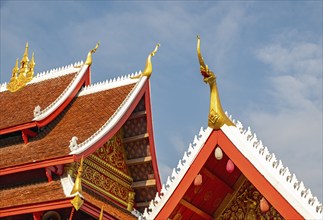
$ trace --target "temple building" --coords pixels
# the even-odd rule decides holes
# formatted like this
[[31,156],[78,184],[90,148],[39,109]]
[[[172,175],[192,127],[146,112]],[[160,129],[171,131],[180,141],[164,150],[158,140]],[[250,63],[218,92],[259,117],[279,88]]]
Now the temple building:
[[204,62],[200,49],[200,38],[197,40],[197,53],[203,81],[210,86],[210,110],[208,118],[208,127],[200,130],[165,183],[161,185],[155,149],[154,137],[150,96],[150,77],[152,73],[152,58],[157,52],[159,45],[148,55],[143,72],[124,76],[91,85],[91,73],[92,57],[100,45],[98,44],[88,53],[85,63],[81,62],[34,75],[36,62],[34,56],[29,61],[27,44],[21,62],[17,58],[10,81],[0,86],[1,115],[0,120],[0,219],[16,220],[107,219],[171,219],[175,220],[198,219],[323,219],[323,206],[311,192],[275,155],[270,152],[249,128],[245,129],[239,120],[234,120],[223,111],[216,83],[216,76]]

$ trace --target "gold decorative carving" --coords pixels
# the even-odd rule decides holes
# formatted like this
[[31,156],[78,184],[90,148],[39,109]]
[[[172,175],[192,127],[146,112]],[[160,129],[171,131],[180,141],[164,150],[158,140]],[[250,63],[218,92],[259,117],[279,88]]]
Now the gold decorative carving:
[[208,119],[208,126],[213,129],[217,130],[225,124],[229,126],[234,126],[234,125],[231,121],[225,114],[222,108],[216,82],[216,77],[214,73],[207,67],[209,66],[205,64],[200,50],[200,38],[201,37],[197,36],[197,53],[200,65],[200,71],[202,75],[204,78],[204,82],[209,84],[210,90],[210,107]]
[[83,155],[82,157],[79,168],[78,169],[77,175],[75,180],[73,188],[71,192],[71,195],[75,195],[75,196],[71,202],[75,209],[78,211],[84,202],[80,196],[82,193],[82,187],[81,178],[83,171]]
[[76,210],[77,212],[83,204],[84,202],[80,196],[79,195],[78,193],[73,199],[74,200],[71,200],[72,205],[73,205]]
[[132,183],[132,178],[131,181],[124,181],[124,179],[117,175],[113,171],[111,172],[112,171],[104,168],[106,167],[103,167],[93,162],[92,162],[91,158],[85,160],[85,164],[106,176],[107,176],[113,180],[126,187],[129,187]]
[[262,213],[260,209],[260,200],[262,197],[258,190],[246,179],[238,190],[237,194],[235,196],[223,211],[221,215],[220,215],[218,219],[223,220],[229,220],[233,219],[242,220],[249,220],[262,219],[260,220],[271,219],[280,220],[284,218],[271,206],[268,212]]
[[[83,163],[82,183],[103,194],[127,208],[133,208],[134,198],[135,193],[131,187],[133,180],[127,173],[127,168],[125,164],[125,160],[123,143],[122,136],[122,131],[119,131],[106,143],[95,152],[91,155],[86,158]],[[76,171],[77,163],[73,163],[68,166],[68,171],[70,175],[77,178]]]
[[131,77],[132,79],[139,78],[143,76],[147,76],[149,78],[151,76],[152,72],[152,66],[151,57],[155,56],[156,53],[160,45],[159,43],[158,43],[155,48],[148,56],[146,60],[146,64],[144,69],[142,73],[137,75],[133,77]]
[[120,170],[126,174],[128,174],[128,171],[125,162],[125,156],[123,144],[122,134],[122,130],[120,130],[107,142],[104,145],[94,152],[93,156],[94,155],[101,159],[112,166]]
[[89,52],[87,56],[87,58],[85,62],[86,65],[91,65],[92,63],[92,54],[95,53],[100,44],[100,40],[96,45],[95,48],[94,48],[90,51]]
[[128,211],[132,211],[133,209],[134,204],[135,192],[129,192],[128,195],[128,204],[127,209]]
[[34,53],[32,54],[32,58],[30,62],[29,63],[28,52],[28,43],[27,41],[25,51],[22,58],[20,62],[20,68],[18,68],[18,59],[17,59],[14,67],[12,70],[12,76],[7,86],[7,89],[11,92],[15,92],[24,87],[28,82],[32,80],[34,73],[35,62],[34,57]]

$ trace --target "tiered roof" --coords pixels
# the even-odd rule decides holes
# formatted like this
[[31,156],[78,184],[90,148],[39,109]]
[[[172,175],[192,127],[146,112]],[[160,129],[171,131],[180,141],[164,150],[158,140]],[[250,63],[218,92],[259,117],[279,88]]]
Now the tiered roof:
[[[87,61],[45,73],[39,74],[18,91],[12,93],[6,89],[6,84],[2,84],[0,92],[2,106],[8,106],[1,115],[0,132],[0,155],[1,159],[0,164],[0,194],[2,202],[0,204],[0,216],[15,215],[57,208],[72,207],[71,200],[72,196],[69,191],[74,184],[73,173],[57,171],[63,167],[73,167],[74,162],[95,154],[100,149],[106,147],[109,140],[119,132],[122,136],[122,143],[116,147],[121,147],[124,155],[116,159],[125,161],[111,161],[125,164],[126,170],[119,170],[100,158],[95,156],[85,162],[88,166],[95,160],[107,166],[109,171],[99,171],[116,173],[117,178],[123,178],[127,183],[136,194],[132,202],[134,207],[142,210],[148,206],[147,198],[152,199],[157,191],[161,188],[155,153],[151,117],[149,76],[143,76],[132,79],[135,75],[131,75],[90,85],[89,73],[91,64]],[[111,192],[100,192],[88,185],[81,194],[84,201],[83,211],[98,217],[101,207],[105,208],[105,216],[119,219],[134,218],[134,215],[127,211],[123,201]],[[138,119],[141,123],[137,125],[136,132],[131,132],[132,126]],[[12,202],[20,195],[20,202]],[[16,179],[15,185],[9,179]],[[115,197],[121,203],[113,202]],[[94,169],[98,165],[94,165],[88,169]],[[142,153],[136,155],[136,149]]]

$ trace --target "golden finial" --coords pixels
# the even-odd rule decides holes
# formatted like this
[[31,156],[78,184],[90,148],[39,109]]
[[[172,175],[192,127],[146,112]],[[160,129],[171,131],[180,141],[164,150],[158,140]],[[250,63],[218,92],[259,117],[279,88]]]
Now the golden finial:
[[222,108],[216,82],[216,77],[215,75],[208,67],[204,62],[200,49],[200,38],[201,37],[197,36],[197,53],[200,65],[200,71],[201,73],[204,78],[204,82],[209,84],[210,88],[210,108],[208,120],[208,126],[216,130],[219,130],[225,123],[229,126],[234,126],[234,125],[228,117],[227,117]]
[[83,156],[82,156],[80,164],[73,188],[70,194],[75,196],[71,202],[76,210],[80,210],[79,209],[82,205],[84,201],[82,199],[80,195],[82,194],[82,190],[81,177],[83,170]]
[[152,72],[152,66],[151,57],[153,57],[156,53],[158,49],[160,46],[160,44],[158,43],[155,48],[148,56],[146,60],[146,65],[142,73],[137,75],[133,77],[130,78],[134,79],[139,78],[143,76],[147,76],[149,78],[151,76]]
[[103,215],[104,209],[102,205],[100,214],[99,219],[99,220],[103,220]]
[[32,58],[30,62],[29,63],[29,70],[26,74],[26,76],[27,82],[31,81],[33,77],[34,73],[35,62],[34,57],[34,53],[32,53]]
[[95,48],[94,48],[90,51],[89,52],[86,59],[85,64],[87,65],[91,65],[92,63],[92,54],[95,53],[100,44],[100,40],[96,45]]
[[28,53],[28,42],[27,42],[23,56],[20,62],[20,68],[18,68],[18,60],[17,58],[16,63],[12,71],[12,76],[7,86],[7,89],[12,92],[15,92],[24,87],[28,82],[32,80],[34,72],[35,61],[34,60],[34,53],[31,62],[29,62]]
[[18,76],[19,67],[18,66],[19,61],[17,57],[16,62],[14,68],[12,70],[12,77],[17,78]]
[[25,49],[23,56],[21,60],[21,66],[22,68],[24,63],[25,64],[29,62],[28,53],[28,46],[29,48],[28,43],[27,41]]

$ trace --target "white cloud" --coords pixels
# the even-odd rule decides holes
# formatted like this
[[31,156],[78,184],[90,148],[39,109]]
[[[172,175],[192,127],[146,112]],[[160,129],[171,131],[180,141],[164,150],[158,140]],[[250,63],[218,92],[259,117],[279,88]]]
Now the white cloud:
[[250,117],[251,124],[257,132],[261,134],[264,143],[268,145],[269,149],[277,154],[280,159],[295,172],[299,179],[303,180],[306,185],[311,188],[313,193],[322,201],[322,42],[287,41],[270,44],[259,49],[256,54],[260,60],[270,65],[273,72],[269,78],[268,85],[270,88],[270,98],[273,98],[272,104],[275,110],[262,110],[254,111]]

